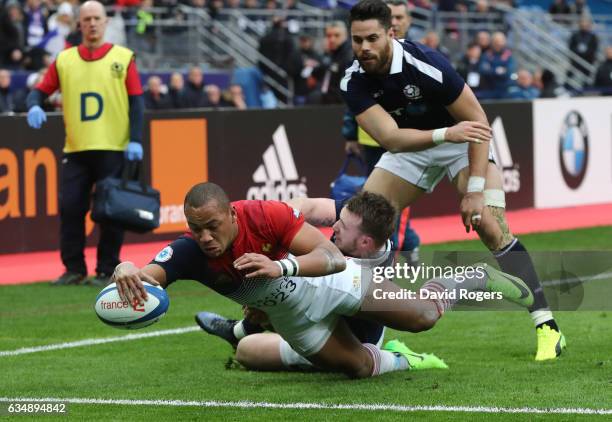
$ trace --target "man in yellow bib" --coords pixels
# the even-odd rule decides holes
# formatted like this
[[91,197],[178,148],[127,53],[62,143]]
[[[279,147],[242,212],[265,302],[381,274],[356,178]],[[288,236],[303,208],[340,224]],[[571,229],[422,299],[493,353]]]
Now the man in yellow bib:
[[[65,271],[53,284],[57,285],[80,284],[85,281],[87,270],[84,257],[85,237],[85,216],[90,207],[92,188],[96,181],[112,176],[120,176],[125,157],[129,160],[142,160],[143,154],[141,143],[144,110],[143,93],[132,50],[104,42],[104,34],[108,20],[103,5],[97,1],[87,1],[80,8],[79,21],[83,39],[80,45],[62,51],[47,72],[44,78],[27,97],[28,123],[32,128],[39,129],[46,120],[46,115],[40,106],[47,96],[60,89],[62,96],[66,136],[60,176],[60,249]],[[119,254],[123,239],[123,230],[111,225],[101,224],[97,256],[96,277],[90,282],[96,285],[107,285],[116,264],[120,263]]]

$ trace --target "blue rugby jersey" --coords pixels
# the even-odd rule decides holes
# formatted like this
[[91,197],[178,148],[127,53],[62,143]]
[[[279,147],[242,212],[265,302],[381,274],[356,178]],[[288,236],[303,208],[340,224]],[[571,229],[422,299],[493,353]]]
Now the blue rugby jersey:
[[383,76],[366,74],[357,60],[347,69],[341,83],[341,92],[349,108],[354,115],[358,115],[378,103],[393,117],[399,128],[409,128],[425,130],[451,126],[456,123],[445,107],[454,102],[462,92],[465,83],[446,58],[440,52],[414,42],[393,40],[393,57],[389,74]]

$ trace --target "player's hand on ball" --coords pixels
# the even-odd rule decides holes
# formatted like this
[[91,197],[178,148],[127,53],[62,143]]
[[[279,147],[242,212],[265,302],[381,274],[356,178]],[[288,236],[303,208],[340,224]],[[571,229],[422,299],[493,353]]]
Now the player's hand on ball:
[[246,253],[234,261],[234,267],[238,270],[245,273],[246,278],[262,277],[269,278],[279,278],[282,274],[281,267],[265,255],[253,253]]
[[475,231],[480,228],[484,209],[484,194],[481,192],[469,192],[464,195],[460,207],[462,219],[464,225],[467,233],[470,231],[470,227]]
[[444,137],[445,141],[453,143],[462,143],[466,142],[479,143],[489,142],[492,138],[492,129],[486,124],[475,121],[463,121],[447,129]]
[[136,266],[130,262],[123,262],[117,266],[113,274],[112,278],[115,282],[117,287],[117,291],[121,299],[130,303],[142,303],[148,299],[148,295],[141,281],[145,281],[153,285],[160,285],[157,281],[148,275],[144,273]]

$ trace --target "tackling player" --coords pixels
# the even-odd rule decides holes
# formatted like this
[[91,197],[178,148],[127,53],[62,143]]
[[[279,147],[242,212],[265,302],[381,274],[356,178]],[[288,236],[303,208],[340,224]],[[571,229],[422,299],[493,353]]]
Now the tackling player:
[[[344,202],[325,198],[297,198],[287,201],[289,205],[301,212],[307,222],[315,226],[333,226],[334,234],[332,240],[344,255],[371,260],[370,265],[390,266],[393,262],[392,245],[385,235],[393,230],[395,211],[389,203],[377,195],[367,192],[360,192],[348,203],[345,219],[339,218]],[[312,363],[293,350],[289,344],[278,334],[270,332],[262,333],[266,330],[251,317],[240,320],[232,320],[211,312],[201,312],[196,315],[196,321],[202,329],[225,340],[237,349],[235,359],[248,369],[273,371],[299,368],[303,369],[312,368]],[[384,326],[376,322],[352,317],[343,317],[349,329],[361,343],[375,344],[380,348],[384,338]],[[411,369],[443,368],[447,366],[434,355],[413,353],[414,360],[411,365]],[[386,344],[385,349],[393,349],[400,347],[397,339]],[[266,319],[265,314],[246,310],[249,314]]]
[[[283,203],[272,201],[239,201],[231,203],[221,188],[213,183],[202,183],[194,186],[186,196],[184,208],[191,235],[183,236],[160,252],[152,263],[140,269],[127,261],[118,265],[113,276],[121,299],[143,301],[146,297],[142,280],[165,287],[177,279],[195,279],[240,304],[266,312],[272,326],[294,350],[322,369],[341,372],[355,379],[410,368],[410,350],[399,348],[393,352],[379,349],[374,344],[360,344],[340,317],[351,316],[373,320],[395,329],[416,332],[430,329],[444,313],[458,301],[460,291],[500,291],[505,298],[524,306],[532,305],[533,296],[521,280],[486,266],[460,283],[451,277],[430,280],[420,289],[430,297],[397,300],[392,296],[401,297],[403,290],[388,280],[372,283],[373,270],[366,260],[345,259],[337,248],[316,229],[307,223],[299,212]],[[383,297],[372,296],[373,288],[384,293]],[[340,220],[347,219],[345,207]]]
[[[511,234],[505,216],[505,199],[500,171],[492,161],[489,145],[491,134],[486,115],[473,93],[442,54],[412,41],[394,39],[389,8],[382,0],[362,0],[351,9],[349,18],[353,49],[357,59],[347,71],[340,85],[345,100],[360,126],[387,150],[366,182],[364,189],[385,196],[400,210],[412,204],[425,192],[431,192],[445,174],[449,177],[461,196],[461,217],[467,232],[472,227],[497,260],[502,269],[525,280],[536,300],[529,310],[535,326],[538,343],[535,360],[557,359],[566,342],[558,327],[549,308],[530,257],[521,242]],[[462,139],[469,143],[457,144]]]

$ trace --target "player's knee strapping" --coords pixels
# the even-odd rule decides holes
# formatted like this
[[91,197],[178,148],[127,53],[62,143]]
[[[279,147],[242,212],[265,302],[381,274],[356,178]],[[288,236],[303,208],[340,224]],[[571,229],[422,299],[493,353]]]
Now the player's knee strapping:
[[483,191],[485,204],[487,206],[502,208],[505,209],[506,205],[505,198],[505,192],[500,189],[486,189]]

